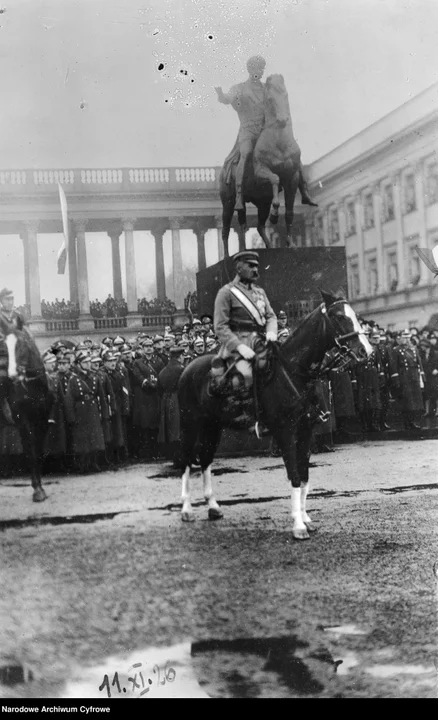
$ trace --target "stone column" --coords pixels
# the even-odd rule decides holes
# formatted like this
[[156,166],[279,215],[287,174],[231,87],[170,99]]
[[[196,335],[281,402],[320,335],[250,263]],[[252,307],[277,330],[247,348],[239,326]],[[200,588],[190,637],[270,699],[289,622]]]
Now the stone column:
[[134,234],[133,236],[135,220],[134,218],[124,218],[122,221],[123,230],[125,234],[125,252],[126,274],[127,300],[128,312],[133,313],[137,313],[138,309],[137,296],[137,288],[134,243]]
[[23,243],[24,262],[25,284],[25,304],[30,308],[30,275],[29,254],[27,232],[21,232],[20,237]]
[[67,260],[68,264],[69,279],[70,297],[70,302],[78,303],[79,299],[78,288],[77,254],[76,247],[76,240],[74,222],[69,222],[69,233],[68,256]]
[[182,263],[182,258],[180,232],[181,225],[184,219],[180,217],[171,217],[170,222],[172,237],[173,276],[174,302],[178,310],[184,308],[184,292],[181,280],[182,280],[182,272],[183,268]]
[[324,246],[328,247],[330,243],[329,242],[329,213],[327,208],[324,208],[323,215],[323,219],[324,241]]
[[399,171],[392,176],[391,181],[393,185],[394,193],[394,212],[396,224],[397,240],[397,254],[398,276],[399,281],[398,283],[397,290],[404,289],[406,286],[406,265],[405,258],[404,235],[400,188],[401,172]]
[[[426,211],[424,195],[424,163],[420,160],[415,167],[416,198],[419,222],[418,224],[419,230],[419,237],[418,246],[420,247],[428,248],[429,244],[427,230],[427,226]],[[420,261],[420,284],[423,285],[430,283],[431,279],[430,272],[424,262]]]
[[373,205],[376,241],[376,251],[377,269],[378,277],[377,294],[381,294],[386,291],[386,287],[384,271],[383,243],[382,222],[382,201],[380,184],[376,183],[372,188],[373,198]]
[[85,233],[86,227],[86,221],[82,220],[77,220],[74,224],[75,230],[77,250],[78,289],[78,294],[80,317],[89,317],[90,313],[89,288],[88,283],[88,273],[86,247]]
[[204,224],[200,222],[196,222],[193,227],[193,231],[196,236],[197,240],[198,269],[198,272],[206,269],[205,237],[206,228]]
[[41,318],[40,277],[39,272],[39,261],[37,237],[38,227],[38,221],[25,221],[27,241],[27,255],[29,270],[29,295],[31,318]]
[[363,225],[363,212],[361,194],[357,194],[354,199],[355,205],[356,226],[357,248],[359,279],[359,297],[363,297],[366,296],[367,292],[366,278],[365,269]]
[[222,237],[222,233],[223,223],[221,215],[216,215],[214,219],[215,219],[215,225],[217,230],[218,252],[218,259],[219,261],[223,260],[224,256],[224,247]]
[[305,247],[312,247],[312,236],[314,224],[314,218],[310,216],[306,216],[305,219]]
[[123,296],[122,289],[121,263],[120,258],[120,247],[119,240],[121,232],[113,229],[107,232],[111,240],[112,261],[113,281],[113,297],[117,300],[121,300]]
[[166,292],[165,269],[164,264],[163,241],[163,237],[165,230],[162,226],[154,229],[150,231],[155,240],[155,252],[156,274],[156,280],[157,298],[160,300],[164,300],[166,296]]

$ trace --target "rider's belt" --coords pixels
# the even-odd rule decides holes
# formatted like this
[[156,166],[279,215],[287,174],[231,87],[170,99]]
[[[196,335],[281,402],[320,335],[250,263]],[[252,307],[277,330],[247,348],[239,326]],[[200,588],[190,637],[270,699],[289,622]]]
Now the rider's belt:
[[230,322],[230,328],[232,332],[244,331],[248,331],[250,332],[254,331],[259,333],[261,330],[260,326],[250,320],[246,321],[242,320],[237,323],[235,322]]

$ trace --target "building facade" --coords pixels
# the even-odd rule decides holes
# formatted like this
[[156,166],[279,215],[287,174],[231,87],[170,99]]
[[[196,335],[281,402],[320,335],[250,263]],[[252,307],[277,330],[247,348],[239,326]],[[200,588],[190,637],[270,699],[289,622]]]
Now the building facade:
[[415,247],[432,249],[438,242],[438,82],[306,168],[311,189],[319,205],[318,212],[309,212],[306,219],[306,245],[346,246],[349,297],[357,314],[391,329],[426,325],[433,314],[438,312],[438,283],[416,253]]

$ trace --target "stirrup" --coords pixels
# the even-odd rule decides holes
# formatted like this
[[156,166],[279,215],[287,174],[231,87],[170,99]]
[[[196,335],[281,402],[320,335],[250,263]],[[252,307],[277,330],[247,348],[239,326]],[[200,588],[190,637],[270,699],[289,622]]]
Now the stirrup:
[[258,421],[257,420],[254,426],[255,433],[258,439],[260,440],[264,437],[268,436],[272,434],[269,430],[269,429],[265,427]]

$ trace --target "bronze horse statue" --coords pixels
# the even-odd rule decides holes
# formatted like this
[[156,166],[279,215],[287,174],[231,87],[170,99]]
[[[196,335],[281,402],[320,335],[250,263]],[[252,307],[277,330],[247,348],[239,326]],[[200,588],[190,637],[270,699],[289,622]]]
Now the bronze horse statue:
[[[296,193],[300,183],[301,159],[301,151],[294,138],[288,96],[283,76],[275,74],[268,77],[265,84],[265,123],[254,149],[253,156],[247,163],[245,170],[242,190],[244,203],[251,202],[257,207],[258,213],[257,229],[266,246],[270,248],[270,241],[265,227],[268,216],[272,224],[278,223],[280,201],[279,194],[283,188],[285,203],[285,216],[287,235],[287,247],[293,247],[292,224],[294,216],[294,204]],[[236,200],[235,171],[239,158],[238,140],[225,161],[220,174],[220,194],[223,210],[222,219],[223,223],[222,234],[225,256],[228,257],[228,241]],[[237,210],[238,222],[239,250],[245,250],[246,210]]]
[[[259,375],[255,369],[255,399],[261,419],[271,432],[281,451],[288,478],[291,483],[292,535],[297,540],[307,539],[314,527],[306,510],[306,499],[308,491],[310,447],[313,425],[319,413],[314,397],[315,387],[319,369],[327,351],[337,346],[339,359],[344,362],[346,356],[353,356],[356,361],[369,355],[372,349],[362,330],[354,312],[347,301],[327,293],[322,293],[324,302],[304,319],[282,346],[272,343],[267,345],[271,352],[270,370],[267,375]],[[223,514],[214,496],[211,475],[211,466],[219,444],[223,427],[233,427],[226,419],[226,400],[209,393],[209,377],[212,355],[206,355],[195,359],[186,368],[180,377],[178,389],[181,425],[181,465],[184,469],[182,481],[182,520],[188,522],[195,520],[191,502],[191,467],[198,458],[203,476],[204,496],[208,505],[208,517],[212,520],[220,519]]]
[[0,338],[1,371],[0,376],[0,398],[6,399],[10,406],[12,418],[19,432],[24,454],[31,476],[34,502],[43,502],[47,497],[41,481],[44,443],[48,427],[48,420],[53,399],[50,392],[43,362],[35,343],[27,331],[17,329]]

